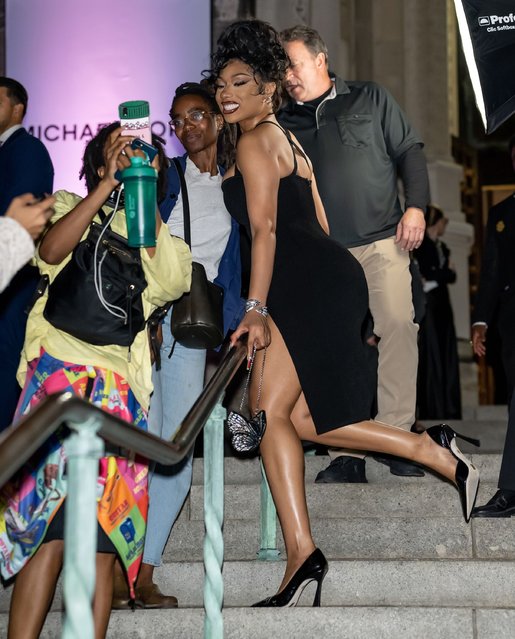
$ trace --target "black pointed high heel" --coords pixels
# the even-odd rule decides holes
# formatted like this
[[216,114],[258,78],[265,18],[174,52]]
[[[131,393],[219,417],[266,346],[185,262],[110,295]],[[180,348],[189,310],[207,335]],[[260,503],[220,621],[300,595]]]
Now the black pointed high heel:
[[441,424],[427,429],[426,432],[437,444],[444,448],[449,449],[458,462],[456,470],[455,479],[462,505],[466,522],[468,523],[477,495],[480,480],[478,471],[472,463],[459,449],[456,443],[456,438],[460,438],[476,446],[480,447],[480,441],[476,439],[461,435],[446,424]]
[[274,595],[256,603],[251,607],[291,607],[296,606],[301,595],[306,586],[313,581],[317,581],[317,588],[313,603],[313,607],[320,607],[321,603],[321,593],[323,580],[328,570],[328,564],[326,558],[319,549],[315,549],[296,572],[282,591]]

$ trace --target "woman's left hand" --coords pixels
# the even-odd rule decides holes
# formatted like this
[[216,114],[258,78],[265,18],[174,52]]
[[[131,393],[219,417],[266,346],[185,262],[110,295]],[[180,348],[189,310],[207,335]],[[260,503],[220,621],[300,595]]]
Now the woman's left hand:
[[267,318],[254,310],[252,310],[246,313],[239,325],[231,337],[231,346],[234,346],[241,336],[247,334],[248,338],[247,347],[247,358],[249,362],[252,358],[253,349],[260,350],[268,346],[271,341],[271,336],[270,329],[268,325]]

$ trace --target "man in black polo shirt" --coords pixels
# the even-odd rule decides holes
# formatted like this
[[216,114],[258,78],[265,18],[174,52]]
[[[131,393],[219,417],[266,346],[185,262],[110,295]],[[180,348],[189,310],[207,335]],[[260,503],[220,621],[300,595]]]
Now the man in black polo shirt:
[[[340,241],[361,263],[368,282],[370,308],[374,322],[374,332],[379,338],[377,420],[407,429],[415,422],[416,384],[418,356],[417,339],[418,326],[414,322],[408,252],[421,245],[425,230],[424,212],[429,200],[429,184],[422,142],[391,95],[382,86],[369,82],[348,82],[329,76],[327,47],[315,30],[305,26],[297,26],[282,32],[281,37],[292,64],[286,76],[285,87],[291,99],[279,114],[281,124],[294,133],[313,162],[318,188],[324,204],[332,237]],[[366,482],[364,457],[358,451],[339,451],[332,454],[331,465],[317,476],[317,482]],[[396,458],[377,456],[378,460],[389,465],[393,474],[417,476],[424,475],[420,468]],[[404,182],[405,210],[399,203],[397,183],[398,174]]]

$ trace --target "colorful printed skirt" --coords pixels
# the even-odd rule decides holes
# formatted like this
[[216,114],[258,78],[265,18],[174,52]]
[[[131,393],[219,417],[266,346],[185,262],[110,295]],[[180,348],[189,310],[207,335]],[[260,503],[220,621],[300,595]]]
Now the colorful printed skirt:
[[[43,542],[49,525],[65,498],[67,491],[63,442],[66,435],[64,428],[52,435],[14,478],[3,487],[0,493],[0,571],[3,578],[8,579],[18,573]],[[132,595],[143,552],[148,505],[147,477],[148,465],[140,458],[128,458],[107,457],[100,460],[97,484],[98,510],[98,521],[117,551],[126,570]],[[112,371],[91,366],[77,365],[59,360],[42,351],[40,358],[30,363],[25,384],[15,416],[15,422],[28,413],[48,395],[62,391],[70,391],[108,412],[147,431],[147,416],[124,379]]]

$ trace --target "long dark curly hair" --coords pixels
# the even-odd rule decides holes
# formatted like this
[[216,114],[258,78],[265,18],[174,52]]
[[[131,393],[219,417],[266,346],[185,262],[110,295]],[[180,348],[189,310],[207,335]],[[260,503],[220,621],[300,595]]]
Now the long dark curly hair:
[[242,20],[229,25],[220,36],[217,42],[217,48],[212,57],[212,74],[216,78],[224,67],[232,60],[239,59],[253,70],[260,93],[264,93],[264,83],[275,82],[276,90],[272,99],[272,107],[275,112],[281,104],[282,82],[290,61],[282,45],[277,32],[270,24],[259,20]]

